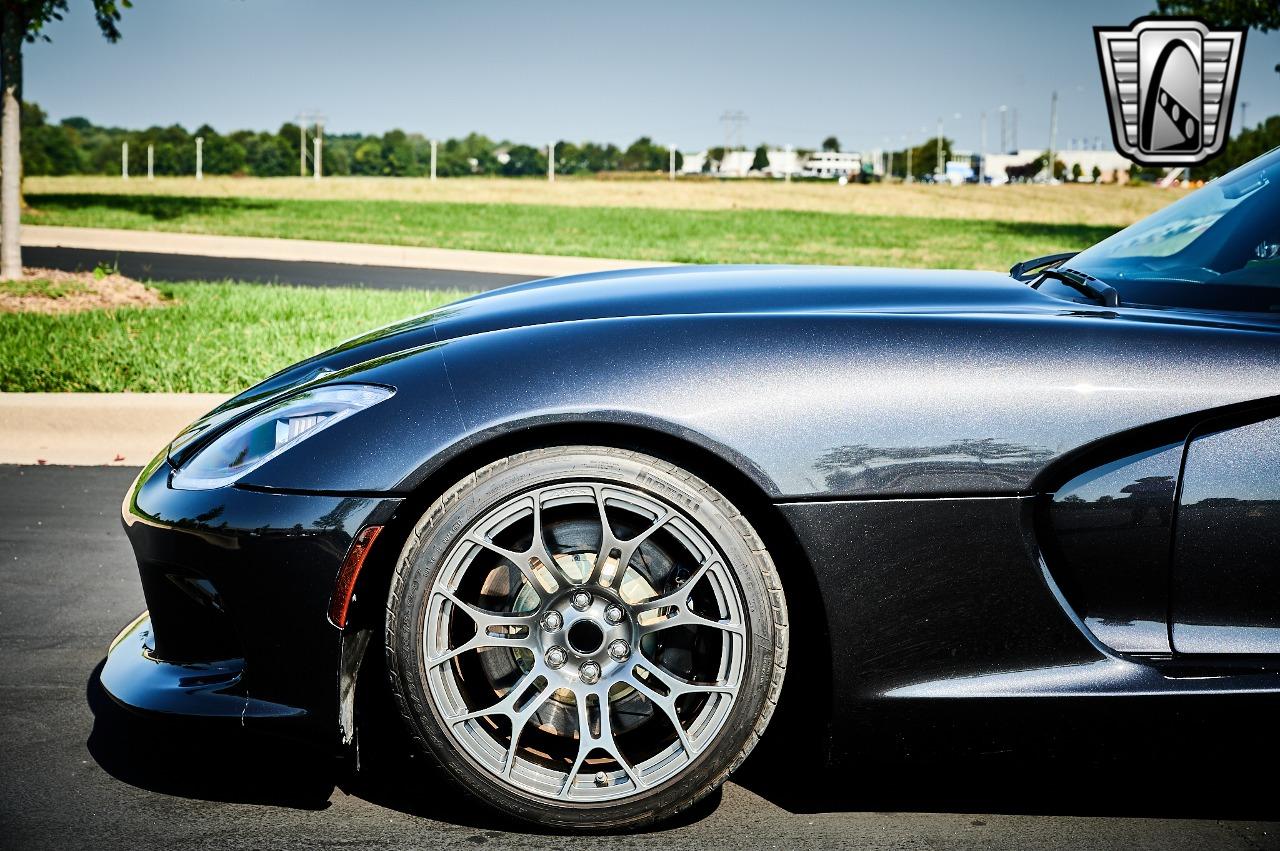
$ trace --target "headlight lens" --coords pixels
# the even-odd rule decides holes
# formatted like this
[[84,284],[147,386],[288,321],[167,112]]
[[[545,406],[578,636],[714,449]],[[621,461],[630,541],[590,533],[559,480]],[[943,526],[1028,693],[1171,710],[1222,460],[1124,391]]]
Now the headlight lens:
[[230,484],[296,444],[351,415],[387,399],[395,393],[392,389],[370,385],[334,385],[307,390],[273,404],[228,429],[202,448],[174,474],[172,486],[185,489],[208,489]]

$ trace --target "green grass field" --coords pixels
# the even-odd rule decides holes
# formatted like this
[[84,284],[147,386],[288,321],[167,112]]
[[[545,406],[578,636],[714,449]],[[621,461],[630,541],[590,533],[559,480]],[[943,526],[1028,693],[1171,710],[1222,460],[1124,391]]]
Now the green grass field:
[[26,223],[363,242],[511,252],[705,263],[782,263],[1006,269],[1020,259],[1085,247],[1119,229],[1116,225],[885,215],[782,209],[699,210],[634,207],[580,207],[538,204],[458,203],[385,200],[304,200],[285,198],[210,197],[158,195],[61,193],[27,195]]
[[[1085,247],[1170,199],[1168,195],[1123,187],[865,187],[694,184],[472,180],[429,182],[235,180],[131,182],[126,186],[110,179],[47,178],[30,180],[23,221],[36,224],[362,242],[542,254],[708,263],[794,263],[1006,269],[1020,259]],[[158,286],[169,304],[60,314],[0,313],[0,391],[236,391],[301,358],[370,328],[425,311],[464,294],[189,283]]]
[[29,313],[0,313],[0,392],[120,391],[229,392],[240,390],[284,367],[360,333],[461,298],[466,293],[270,286],[228,283],[165,284],[156,286],[171,303],[163,307],[48,315]]

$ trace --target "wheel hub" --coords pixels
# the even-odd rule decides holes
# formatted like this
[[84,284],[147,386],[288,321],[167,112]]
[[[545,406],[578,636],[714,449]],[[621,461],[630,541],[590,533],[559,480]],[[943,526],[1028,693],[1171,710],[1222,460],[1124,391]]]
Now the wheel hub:
[[538,639],[540,652],[552,671],[558,688],[572,691],[577,684],[595,685],[609,680],[623,671],[636,641],[636,621],[627,604],[608,590],[597,586],[578,586],[548,602],[538,615]]

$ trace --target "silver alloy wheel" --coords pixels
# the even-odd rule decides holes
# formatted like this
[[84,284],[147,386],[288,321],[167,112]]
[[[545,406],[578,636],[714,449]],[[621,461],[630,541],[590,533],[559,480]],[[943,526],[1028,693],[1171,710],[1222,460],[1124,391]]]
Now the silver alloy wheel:
[[[430,589],[422,629],[428,698],[457,748],[494,778],[533,795],[562,802],[599,802],[638,794],[680,775],[715,740],[737,697],[750,647],[742,594],[728,566],[707,535],[683,511],[644,492],[613,483],[577,482],[544,486],[513,496],[480,516],[456,539]],[[582,528],[590,521],[593,544],[584,544]],[[578,529],[578,541],[570,541],[565,529]],[[633,532],[621,539],[618,528]]]

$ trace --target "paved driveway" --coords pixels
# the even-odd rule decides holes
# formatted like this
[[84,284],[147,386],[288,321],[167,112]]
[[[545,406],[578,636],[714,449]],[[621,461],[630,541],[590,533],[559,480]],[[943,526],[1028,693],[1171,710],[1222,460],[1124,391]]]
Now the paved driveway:
[[[652,834],[599,838],[530,834],[492,818],[413,765],[381,785],[342,782],[331,766],[274,740],[137,721],[119,711],[99,690],[95,677],[109,639],[144,606],[117,507],[136,470],[125,468],[0,467],[0,829],[0,848],[319,848],[323,847],[716,848],[1070,848],[1155,849],[1280,848],[1280,826],[1255,820],[1277,812],[1275,764],[1250,765],[1251,754],[1241,754],[1237,771],[1179,778],[1175,769],[1116,759],[1108,770],[1077,770],[1061,763],[1011,773],[952,764],[926,776],[891,776],[863,766],[832,777],[786,775],[754,757],[741,778],[676,826]],[[880,791],[872,798],[844,791],[865,787],[869,777]],[[1240,772],[1258,770],[1253,785]]]

